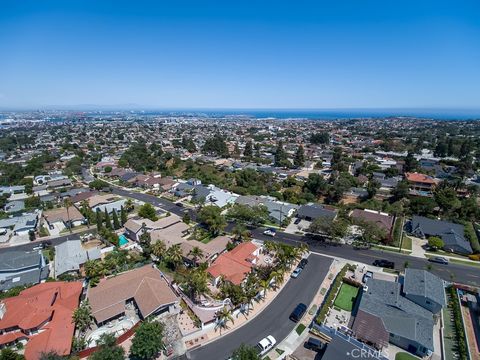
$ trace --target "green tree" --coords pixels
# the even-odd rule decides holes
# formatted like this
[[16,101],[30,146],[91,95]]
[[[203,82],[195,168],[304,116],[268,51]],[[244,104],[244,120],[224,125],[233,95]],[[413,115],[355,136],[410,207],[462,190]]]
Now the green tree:
[[53,351],[45,352],[40,354],[39,360],[66,360],[67,358],[67,357],[60,355],[54,351],[52,350]]
[[112,230],[112,225],[111,220],[109,214],[107,210],[107,208],[105,208],[104,213],[104,220],[106,229],[111,230]]
[[186,275],[184,284],[182,282],[182,287],[192,300],[196,302],[199,297],[206,294],[209,294],[210,292],[208,285],[209,283],[209,277],[206,271],[201,268],[195,268]]
[[97,231],[100,232],[103,228],[103,219],[101,211],[97,207],[96,214],[96,221]]
[[456,213],[463,203],[458,199],[456,191],[451,187],[446,184],[442,185],[437,188],[434,193],[434,198],[436,202],[439,206],[441,210],[444,214],[452,213]]
[[149,219],[152,221],[156,221],[158,218],[156,214],[155,208],[149,203],[144,203],[139,209],[138,214],[140,217]]
[[216,328],[219,328],[221,334],[222,329],[228,329],[228,324],[229,322],[234,323],[234,319],[230,311],[227,307],[223,307],[222,310],[218,311],[216,315]]
[[444,246],[445,245],[443,240],[442,239],[438,237],[433,236],[428,238],[428,243],[429,247],[436,249],[442,249]]
[[72,319],[76,326],[79,330],[82,333],[89,329],[93,319],[91,311],[91,308],[89,303],[88,300],[83,301],[80,306],[73,312]]
[[275,152],[274,161],[275,166],[280,167],[290,167],[290,164],[288,160],[288,156],[283,147],[283,142],[279,141]]
[[245,145],[244,153],[243,154],[245,158],[250,159],[252,158],[253,154],[253,150],[252,148],[253,144],[251,140],[248,140]]
[[160,240],[157,241],[151,245],[151,251],[153,255],[159,259],[161,259],[165,257],[166,253],[166,246],[164,242]]
[[103,333],[97,342],[98,350],[88,357],[89,360],[125,360],[125,354],[124,349],[120,346],[116,345],[116,339],[113,334]]
[[149,258],[152,252],[151,243],[151,236],[149,232],[144,229],[143,229],[142,233],[139,238],[139,243],[142,249],[143,253],[146,258]]
[[321,175],[313,173],[309,174],[308,178],[304,185],[304,191],[307,191],[311,193],[316,197],[317,197],[325,193],[328,187],[327,183]]
[[114,208],[112,212],[113,228],[116,230],[120,229],[121,225],[116,211]]
[[134,359],[144,360],[148,360],[157,358],[163,347],[164,326],[162,323],[155,321],[145,321],[136,329],[130,350],[131,357]]
[[268,209],[263,205],[256,205],[252,206],[240,204],[235,204],[227,211],[227,217],[235,220],[238,222],[249,224],[255,226],[259,225],[266,222],[269,216]]
[[186,224],[188,225],[191,221],[191,218],[189,212],[187,212],[189,211],[185,212],[182,218],[182,221]]
[[183,259],[183,255],[182,250],[179,244],[176,244],[169,247],[166,252],[166,256],[165,257],[168,262],[173,265],[174,270],[175,269],[182,263]]
[[404,167],[405,171],[410,172],[416,171],[418,167],[418,162],[415,158],[413,152],[408,152],[407,156],[405,158],[405,162]]
[[192,256],[194,264],[194,266],[198,266],[197,265],[198,260],[204,256],[204,253],[202,249],[197,246],[195,246],[189,251],[189,255]]
[[96,179],[89,183],[89,187],[90,189],[101,190],[105,188],[109,187],[109,184],[104,181],[99,179]]
[[334,220],[330,218],[324,217],[319,217],[310,224],[309,231],[313,233],[324,234],[331,238],[332,240],[337,241],[345,237],[348,229],[348,223],[344,220],[340,218]]
[[253,346],[247,345],[242,343],[232,354],[231,360],[260,360],[261,358],[258,353],[257,349]]
[[227,157],[229,154],[227,145],[224,140],[222,136],[219,134],[217,134],[210,138],[207,138],[203,146],[202,150],[203,152],[213,154],[218,156]]
[[25,360],[25,357],[22,355],[16,353],[16,352],[9,348],[5,348],[1,350],[0,355],[0,360]]
[[127,220],[127,214],[125,209],[122,205],[121,210],[121,211],[120,215],[121,223],[123,225],[127,222],[128,218]]
[[294,165],[297,167],[303,167],[305,163],[305,156],[304,149],[302,145],[300,145],[297,150],[294,159]]
[[380,182],[375,179],[372,179],[368,181],[367,186],[368,197],[371,198],[373,198],[376,194],[381,185]]
[[392,199],[393,201],[397,201],[407,197],[409,193],[409,185],[407,181],[401,180],[403,181],[398,182],[398,183],[392,192]]
[[330,137],[328,133],[326,132],[322,132],[318,133],[313,133],[310,138],[310,142],[314,144],[328,144],[330,141]]
[[198,219],[201,223],[205,224],[210,232],[215,236],[219,234],[224,229],[226,225],[226,221],[224,217],[221,213],[222,210],[218,207],[213,205],[209,205],[202,208],[198,214]]

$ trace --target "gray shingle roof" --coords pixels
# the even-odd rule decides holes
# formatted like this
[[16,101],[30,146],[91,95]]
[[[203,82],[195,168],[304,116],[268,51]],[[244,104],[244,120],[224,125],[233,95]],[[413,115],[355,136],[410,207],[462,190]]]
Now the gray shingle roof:
[[427,310],[401,295],[401,284],[394,282],[382,280],[369,279],[367,283],[368,287],[368,291],[362,294],[359,310],[375,316],[381,319],[386,329],[389,333],[394,334],[418,343],[427,348],[433,350],[433,314]]
[[305,218],[303,217],[308,217],[312,219],[316,219],[321,217],[325,217],[333,219],[336,215],[336,210],[327,209],[324,207],[320,205],[312,204],[308,204],[306,205],[302,205],[297,211],[297,213],[298,217]]
[[446,304],[444,292],[444,285],[443,280],[429,272],[424,270],[407,268],[405,272],[403,288],[403,293],[411,295],[416,295],[424,297],[445,306]]
[[457,246],[463,249],[467,252],[471,253],[472,251],[471,245],[464,235],[464,225],[441,220],[437,220],[415,215],[412,219],[409,225],[411,233],[418,234],[424,236],[436,236],[441,237],[445,244],[445,247]]

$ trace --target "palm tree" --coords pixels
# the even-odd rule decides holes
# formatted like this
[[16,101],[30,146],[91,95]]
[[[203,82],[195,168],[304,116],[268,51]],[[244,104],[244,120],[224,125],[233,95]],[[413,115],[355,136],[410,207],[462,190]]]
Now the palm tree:
[[203,257],[204,255],[203,250],[198,247],[197,245],[190,250],[189,255],[193,257],[194,265],[196,268],[198,259]]
[[64,201],[64,206],[66,207],[67,213],[68,222],[68,226],[70,233],[72,233],[71,220],[70,221],[69,209],[72,205],[72,202],[70,198],[66,198]]
[[158,240],[158,241],[153,244],[152,243],[151,250],[152,254],[159,259],[164,258],[166,254],[166,246],[164,242],[160,240]]
[[263,245],[265,251],[270,254],[275,251],[276,251],[278,247],[277,243],[276,243],[272,241],[268,240],[269,241],[265,241]]
[[128,212],[129,211],[133,208],[133,203],[131,199],[130,198],[126,200],[125,204],[125,208]]
[[168,248],[166,252],[166,257],[170,263],[172,263],[175,269],[179,264],[181,264],[183,260],[183,255],[182,250],[179,244],[175,244]]
[[211,292],[208,286],[209,279],[206,271],[199,268],[197,268],[191,271],[186,274],[186,280],[183,285],[186,291],[189,295],[193,301],[196,301],[198,297],[207,294]]
[[81,332],[83,332],[89,328],[91,324],[93,319],[89,302],[86,300],[75,310],[72,316],[73,321],[80,331]]
[[285,274],[285,270],[281,267],[278,268],[272,272],[270,277],[273,281],[274,279],[275,287],[276,288],[277,288],[283,283]]
[[234,320],[231,314],[229,309],[227,307],[223,307],[222,310],[218,311],[216,314],[216,325],[220,330],[220,335],[222,329],[228,329],[228,322],[232,322],[232,324],[234,324]]
[[251,235],[250,231],[248,230],[244,224],[239,223],[232,229],[232,233],[235,235],[235,239],[239,241],[247,241],[250,239]]
[[259,280],[259,287],[262,292],[263,290],[263,299],[265,300],[267,292],[270,287],[270,279]]

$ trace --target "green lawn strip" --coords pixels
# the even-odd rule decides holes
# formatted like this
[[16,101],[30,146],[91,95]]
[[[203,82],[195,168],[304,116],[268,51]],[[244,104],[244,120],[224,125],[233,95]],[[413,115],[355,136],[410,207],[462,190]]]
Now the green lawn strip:
[[296,331],[298,335],[301,335],[305,329],[307,327],[303,324],[299,324],[296,328]]
[[408,353],[402,352],[396,353],[395,360],[417,360],[420,359]]
[[412,249],[412,239],[409,237],[404,235],[403,238],[402,246],[402,250],[407,250],[411,251]]
[[351,311],[356,297],[358,293],[358,288],[346,283],[343,283],[337,296],[334,302],[334,306],[346,311]]

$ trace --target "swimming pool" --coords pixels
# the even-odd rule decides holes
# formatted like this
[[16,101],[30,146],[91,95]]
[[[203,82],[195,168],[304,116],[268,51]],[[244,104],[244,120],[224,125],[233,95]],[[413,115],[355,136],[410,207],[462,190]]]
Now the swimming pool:
[[126,235],[121,234],[120,236],[119,234],[119,245],[120,247],[124,245],[128,244],[128,239],[124,236]]

